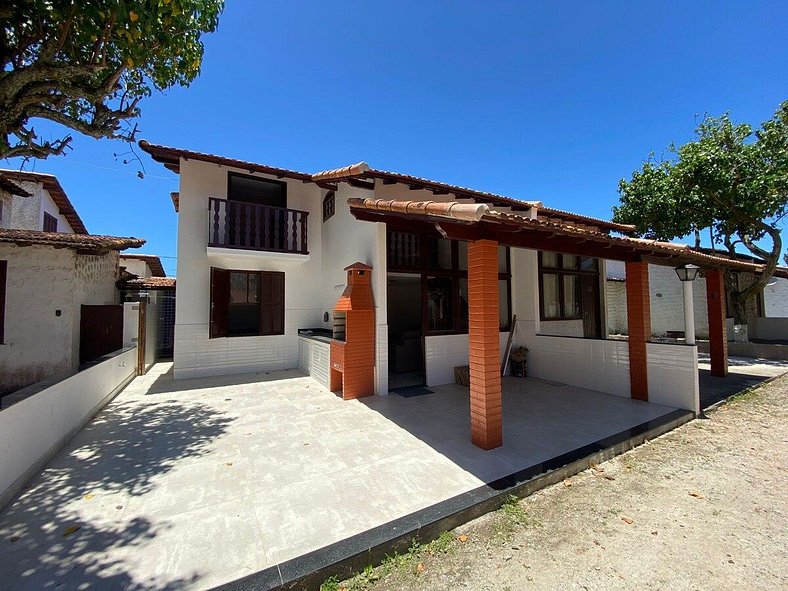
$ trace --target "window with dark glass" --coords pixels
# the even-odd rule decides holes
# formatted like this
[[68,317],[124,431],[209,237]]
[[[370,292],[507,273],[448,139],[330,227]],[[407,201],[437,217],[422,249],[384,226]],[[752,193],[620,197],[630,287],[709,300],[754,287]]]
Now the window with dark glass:
[[[440,237],[389,229],[387,233],[387,262],[389,272],[411,273],[421,275],[422,297],[424,309],[424,334],[468,333],[468,319],[467,242],[447,240]],[[501,331],[509,330],[511,314],[511,277],[509,251],[508,247],[500,246],[498,261],[499,318]]]
[[325,222],[333,216],[335,212],[335,191],[329,191],[326,195],[323,200],[323,222]]
[[228,200],[285,208],[287,207],[287,184],[281,181],[277,181],[255,176],[241,174],[234,172],[228,172],[228,187],[227,196]]
[[278,272],[228,270],[216,268],[211,268],[211,299],[210,338],[224,337],[284,334],[284,273]]
[[583,315],[583,277],[598,276],[598,260],[594,258],[548,252],[539,252],[540,304],[540,315],[542,320],[564,320],[581,319]]
[[48,232],[57,232],[57,219],[53,216],[48,213],[44,212],[43,217],[43,231]]

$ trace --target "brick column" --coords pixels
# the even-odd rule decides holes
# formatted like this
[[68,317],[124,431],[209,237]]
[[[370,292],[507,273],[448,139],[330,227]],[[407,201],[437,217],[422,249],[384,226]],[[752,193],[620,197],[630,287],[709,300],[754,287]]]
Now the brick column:
[[626,262],[626,282],[628,337],[630,373],[631,398],[646,401],[648,400],[647,342],[651,336],[650,303],[648,264],[644,262]]
[[728,376],[728,360],[726,327],[725,290],[723,273],[718,270],[705,270],[707,297],[707,303],[709,326],[709,335],[711,366],[711,375],[723,377]]
[[481,240],[468,243],[469,353],[470,377],[470,405],[472,442],[481,449],[489,450],[502,445],[502,425],[498,285],[498,242],[490,240]]

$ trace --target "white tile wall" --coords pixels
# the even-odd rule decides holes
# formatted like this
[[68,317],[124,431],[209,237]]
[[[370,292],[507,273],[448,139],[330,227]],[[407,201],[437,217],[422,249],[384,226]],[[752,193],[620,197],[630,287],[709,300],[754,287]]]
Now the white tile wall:
[[[455,382],[454,373],[454,367],[468,365],[469,351],[467,334],[456,335],[436,336],[425,337],[426,382],[428,386],[435,386]],[[508,338],[509,332],[500,332],[500,348],[501,358],[503,358],[504,350]]]
[[652,343],[647,343],[649,402],[700,412],[699,399],[699,385],[697,347],[693,346]]
[[277,370],[296,367],[298,362],[298,346],[297,335],[288,334],[284,335],[253,337],[239,337],[212,339],[208,338],[209,328],[207,324],[191,325],[180,324],[175,326],[175,370],[174,375],[176,379],[214,375]]
[[623,396],[630,397],[628,345],[627,341],[556,337],[536,335],[528,339],[527,345],[529,349],[528,360],[529,375],[539,378]]
[[388,394],[388,356],[389,352],[388,341],[388,328],[387,324],[378,324],[376,327],[376,373],[376,394]]

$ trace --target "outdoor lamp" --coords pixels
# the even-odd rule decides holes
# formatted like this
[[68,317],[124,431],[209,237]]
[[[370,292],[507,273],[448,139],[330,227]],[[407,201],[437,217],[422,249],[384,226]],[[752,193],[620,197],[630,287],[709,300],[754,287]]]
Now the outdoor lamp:
[[695,280],[700,269],[698,266],[697,266],[690,263],[682,265],[675,268],[675,271],[680,281],[685,282],[690,282]]
[[685,334],[685,343],[688,345],[695,345],[694,305],[693,302],[692,283],[695,279],[699,271],[699,267],[688,263],[675,268],[676,273],[682,284],[684,312]]

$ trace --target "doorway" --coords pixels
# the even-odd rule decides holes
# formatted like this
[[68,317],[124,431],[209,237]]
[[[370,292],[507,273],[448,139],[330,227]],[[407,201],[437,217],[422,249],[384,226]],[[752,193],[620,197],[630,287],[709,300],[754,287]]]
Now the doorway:
[[581,305],[583,320],[583,336],[586,338],[592,338],[597,339],[601,338],[601,327],[600,296],[599,275],[581,275]]
[[389,388],[394,389],[404,387],[425,385],[424,350],[421,274],[389,273],[387,277],[388,335],[389,359]]

